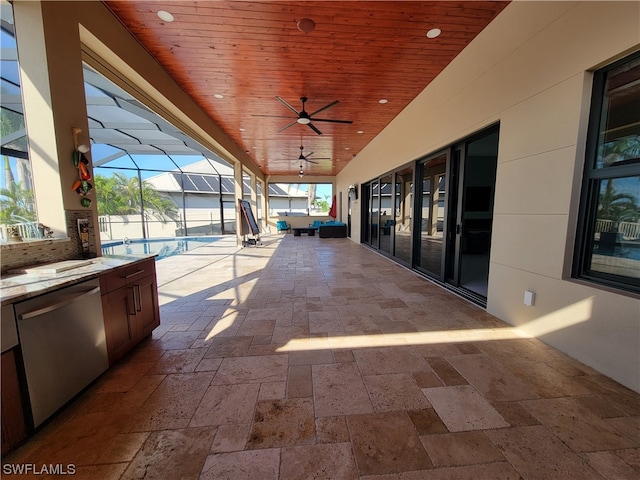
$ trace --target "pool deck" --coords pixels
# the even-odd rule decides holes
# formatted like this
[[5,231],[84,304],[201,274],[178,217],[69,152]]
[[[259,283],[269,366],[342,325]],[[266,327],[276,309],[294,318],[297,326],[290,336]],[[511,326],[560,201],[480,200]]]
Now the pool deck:
[[343,480],[580,479],[637,479],[640,472],[640,396],[535,338],[523,337],[515,328],[375,252],[349,240],[274,234],[262,236],[263,247],[238,248],[233,237],[157,262],[161,326],[19,449],[2,459],[4,463],[75,464],[77,478],[107,480],[145,478],[196,480],[221,479],[294,480],[312,478]]

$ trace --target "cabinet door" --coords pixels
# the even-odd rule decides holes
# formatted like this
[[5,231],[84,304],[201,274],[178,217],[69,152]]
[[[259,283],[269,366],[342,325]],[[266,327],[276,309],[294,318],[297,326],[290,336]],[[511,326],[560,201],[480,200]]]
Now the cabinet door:
[[2,387],[1,420],[2,443],[1,451],[2,456],[14,447],[27,436],[27,427],[23,405],[23,399],[19,379],[16,358],[17,349],[14,348],[3,353],[1,357],[1,383]]
[[137,303],[136,308],[136,318],[138,337],[139,341],[151,334],[154,329],[160,324],[160,320],[158,302],[157,283],[155,275],[149,275],[134,284]]
[[134,287],[128,286],[113,291],[102,297],[107,347],[110,365],[112,365],[131,349],[137,342],[138,338],[136,326],[136,303],[134,297]]

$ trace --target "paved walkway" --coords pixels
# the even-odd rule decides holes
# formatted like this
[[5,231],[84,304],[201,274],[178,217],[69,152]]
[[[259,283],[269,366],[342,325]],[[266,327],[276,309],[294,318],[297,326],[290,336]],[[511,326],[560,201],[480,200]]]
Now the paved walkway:
[[26,445],[3,461],[43,464],[74,464],[81,479],[378,479],[637,479],[640,474],[640,396],[537,340],[520,337],[519,332],[476,307],[350,240],[275,234],[264,238],[264,247],[236,249],[231,239],[157,263],[162,323],[152,336],[99,380]]

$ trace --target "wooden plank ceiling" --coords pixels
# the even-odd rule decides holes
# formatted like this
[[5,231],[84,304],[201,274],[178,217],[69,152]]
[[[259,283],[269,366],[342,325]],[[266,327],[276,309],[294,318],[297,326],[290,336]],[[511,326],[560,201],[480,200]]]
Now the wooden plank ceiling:
[[[131,32],[210,116],[250,157],[266,175],[297,175],[301,165],[306,175],[334,176],[427,86],[441,71],[509,2],[501,1],[197,1],[105,1]],[[349,120],[351,124],[317,121],[311,122],[322,134],[296,121],[298,115],[275,97],[280,97],[298,112],[302,110],[301,97],[307,97],[306,112],[311,114],[335,101],[340,102],[313,116],[322,119]],[[316,24],[314,30],[306,33],[297,28],[301,19],[312,19]],[[161,10],[171,13],[175,21],[165,22],[156,13]],[[432,40],[425,34],[436,27],[443,32]],[[300,146],[304,147],[303,153],[318,163],[300,161]]]

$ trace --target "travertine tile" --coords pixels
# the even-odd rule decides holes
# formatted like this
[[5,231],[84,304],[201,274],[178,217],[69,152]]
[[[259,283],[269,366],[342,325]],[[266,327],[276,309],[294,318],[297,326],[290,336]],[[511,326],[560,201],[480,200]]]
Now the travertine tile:
[[207,358],[222,358],[242,356],[246,355],[252,343],[252,336],[242,336],[240,337],[218,337],[213,339],[212,343],[204,357]]
[[413,372],[412,374],[417,384],[420,388],[424,388],[444,386],[442,381],[435,372]]
[[316,365],[312,366],[315,413],[316,417],[343,415],[372,412],[373,408],[365,386],[359,371],[355,363],[337,363],[326,365]]
[[618,456],[611,452],[595,452],[584,454],[584,457],[592,468],[593,468],[606,479],[627,480],[637,480],[640,474],[633,468]]
[[227,424],[218,426],[216,432],[210,451],[212,453],[217,453],[239,451],[244,450],[247,442],[251,426],[251,423],[245,424]]
[[98,379],[97,383],[98,391],[102,393],[111,392],[128,392],[153,366],[154,362],[136,362],[132,363],[121,363],[109,370],[102,376]]
[[237,452],[213,454],[208,456],[204,465],[200,478],[202,480],[217,480],[221,479],[230,480],[245,480],[249,479],[272,480],[277,480],[279,477],[280,449],[264,449],[262,450],[253,450]]
[[444,357],[433,357],[428,359],[428,363],[429,365],[446,386],[465,385],[469,383],[466,378],[461,375]]
[[363,378],[375,411],[417,410],[430,407],[431,406],[412,376],[407,373],[402,373],[398,374],[376,375],[364,376]]
[[543,426],[527,426],[506,429],[492,430],[484,432],[499,449],[504,456],[524,478],[531,478],[555,480],[559,479],[574,480],[600,479],[600,476],[562,442]]
[[248,443],[248,449],[261,449],[266,448],[308,444],[315,442],[315,422],[313,408],[313,402],[309,399],[286,399],[282,400],[261,401],[257,403],[252,427]]
[[568,377],[557,371],[550,366],[544,363],[529,363],[531,364],[515,365],[510,366],[512,372],[527,382],[536,392],[540,397],[547,398],[555,398],[559,397],[589,395],[590,391],[575,379],[581,377]]
[[265,355],[261,356],[238,357],[224,358],[213,380],[213,385],[272,382],[286,381],[288,357],[281,355]]
[[483,479],[490,480],[519,480],[522,478],[516,470],[506,462],[481,465],[455,467],[439,468],[423,471],[406,472],[400,475],[400,480],[478,480]]
[[627,449],[615,451],[615,454],[622,459],[640,473],[640,448],[634,448],[632,449]]
[[308,397],[312,396],[312,390],[311,365],[296,365],[289,368],[287,383],[287,398],[293,398]]
[[441,433],[445,433],[449,431],[433,408],[426,408],[428,409],[416,410],[407,412],[416,430],[419,435],[427,435]]
[[405,412],[387,412],[381,413],[348,416],[347,421],[351,436],[351,440],[360,475],[386,474],[414,470],[422,470],[431,468],[432,464],[421,443],[409,418]]
[[558,399],[545,399],[525,401],[520,403],[529,411],[544,425],[575,451],[579,452],[622,449],[639,446],[638,440],[634,441],[630,439],[582,406],[574,398],[560,398]]
[[317,443],[334,443],[349,442],[349,433],[346,421],[346,417],[342,416],[336,416],[332,417],[321,417],[316,419],[316,437]]
[[358,476],[350,443],[331,443],[304,446],[284,447],[281,452],[281,465],[280,480],[314,479],[321,480],[357,480]]
[[232,424],[247,423],[251,422],[257,399],[260,386],[257,384],[249,384],[235,385],[228,385],[210,386],[207,390],[192,418],[191,417],[190,427],[215,426],[226,424]]
[[187,373],[194,372],[206,352],[206,349],[201,349],[173,350],[167,350],[163,356],[146,372],[149,374],[160,374],[183,373]]
[[213,376],[213,372],[200,372],[196,373],[168,375],[136,412],[132,415],[123,431],[128,432],[184,428],[188,426],[189,422],[206,391]]
[[510,425],[515,426],[535,425],[539,425],[540,423],[530,412],[517,402],[493,402],[492,405],[498,412]]
[[491,401],[511,401],[540,398],[536,392],[522,380],[484,354],[462,355],[447,357],[446,360],[487,399]]
[[471,385],[434,388],[421,389],[439,416],[451,432],[507,427],[509,424],[504,419]]
[[272,336],[275,326],[275,320],[270,320],[256,321],[244,320],[240,326],[237,332],[237,336],[254,336],[258,335],[263,336]]
[[420,438],[435,467],[439,467],[469,465],[504,461],[504,458],[487,437],[481,431],[474,431],[435,435],[425,435]]
[[186,480],[193,479],[198,479],[206,458],[215,433],[215,428],[205,427],[203,428],[191,428],[176,430],[167,430],[151,433],[121,478],[126,479],[135,479],[142,478],[152,480],[163,480],[169,478],[178,478]]
[[432,370],[423,358],[415,352],[414,348],[407,346],[400,346],[398,347],[389,347],[355,350],[354,353],[359,368],[363,375],[373,375],[394,373],[417,372],[431,372]]

